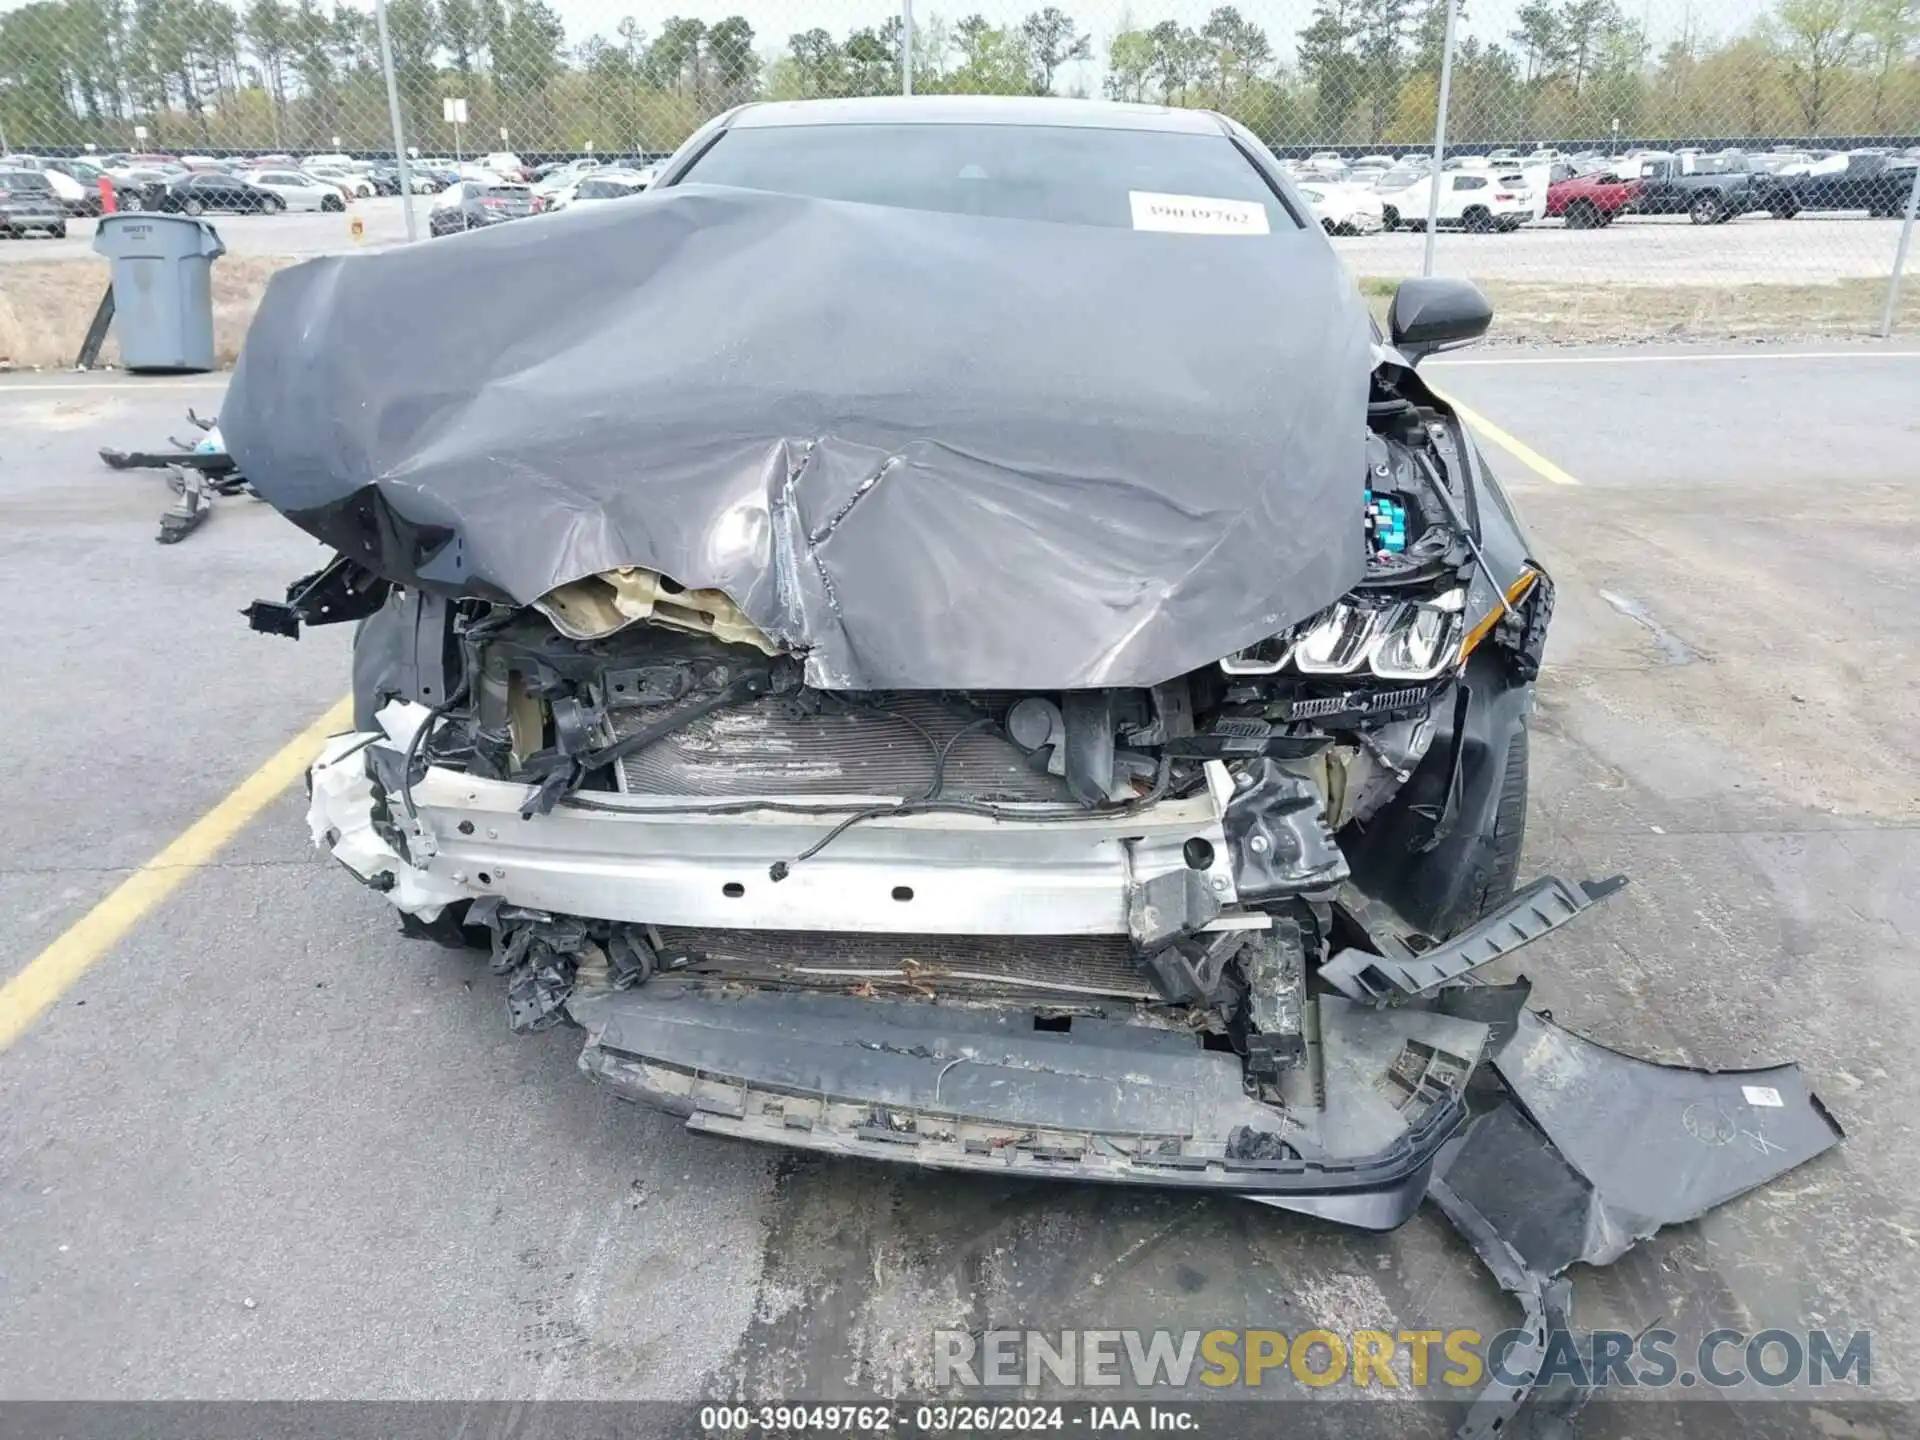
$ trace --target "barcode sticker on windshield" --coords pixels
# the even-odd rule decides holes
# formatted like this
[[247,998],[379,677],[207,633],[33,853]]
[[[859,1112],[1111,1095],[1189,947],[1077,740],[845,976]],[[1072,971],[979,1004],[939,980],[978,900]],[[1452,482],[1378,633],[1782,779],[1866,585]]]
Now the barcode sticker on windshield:
[[1743,1095],[1749,1106],[1771,1108],[1783,1107],[1783,1101],[1777,1089],[1769,1087],[1747,1085],[1742,1087]]
[[1197,196],[1131,191],[1130,198],[1134,230],[1195,234],[1265,235],[1270,233],[1267,211],[1262,203]]

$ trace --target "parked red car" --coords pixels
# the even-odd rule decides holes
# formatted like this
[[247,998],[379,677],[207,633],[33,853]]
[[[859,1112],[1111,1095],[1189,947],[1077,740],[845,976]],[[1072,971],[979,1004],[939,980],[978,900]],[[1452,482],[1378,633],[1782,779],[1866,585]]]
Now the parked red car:
[[1638,179],[1623,181],[1613,174],[1604,172],[1567,178],[1550,184],[1547,193],[1546,216],[1563,216],[1569,229],[1597,228],[1611,223],[1619,213],[1630,208],[1642,189],[1642,182]]

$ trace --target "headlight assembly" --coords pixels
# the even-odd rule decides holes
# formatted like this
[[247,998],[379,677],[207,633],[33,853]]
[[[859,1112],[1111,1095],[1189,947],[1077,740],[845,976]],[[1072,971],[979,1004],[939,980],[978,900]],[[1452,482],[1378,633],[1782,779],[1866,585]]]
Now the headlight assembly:
[[1350,675],[1364,670],[1383,680],[1422,681],[1437,677],[1460,660],[1466,590],[1457,588],[1428,601],[1369,605],[1342,600],[1303,625],[1221,660],[1220,669],[1229,675],[1266,675],[1290,667],[1299,674],[1311,676]]

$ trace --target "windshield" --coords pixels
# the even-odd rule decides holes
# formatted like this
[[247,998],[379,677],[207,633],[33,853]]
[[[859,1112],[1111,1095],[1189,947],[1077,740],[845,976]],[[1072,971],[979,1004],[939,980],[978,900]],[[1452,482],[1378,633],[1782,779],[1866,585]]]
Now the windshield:
[[1689,173],[1710,174],[1743,173],[1749,169],[1746,156],[1707,155],[1692,157],[1687,168]]
[[898,207],[995,217],[1129,228],[1134,225],[1133,196],[1143,194],[1250,203],[1264,207],[1269,230],[1297,230],[1298,225],[1250,159],[1225,135],[1031,125],[849,124],[735,129],[727,132],[679,178],[683,180]]

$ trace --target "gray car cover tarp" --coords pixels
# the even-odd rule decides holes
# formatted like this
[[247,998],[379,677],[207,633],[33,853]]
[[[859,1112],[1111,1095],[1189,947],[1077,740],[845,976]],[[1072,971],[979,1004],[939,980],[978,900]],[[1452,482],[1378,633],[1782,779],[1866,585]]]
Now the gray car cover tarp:
[[697,185],[380,253],[315,260],[277,274],[252,325],[220,419],[231,453],[262,496],[322,540],[395,582],[528,604],[557,585],[617,567],[645,566],[689,587],[724,590],[765,633],[806,655],[808,680],[820,688],[1066,688],[1151,685],[1220,658],[1324,607],[1360,579],[1370,329],[1356,289],[1317,230],[1250,236],[1174,234],[955,215]]

